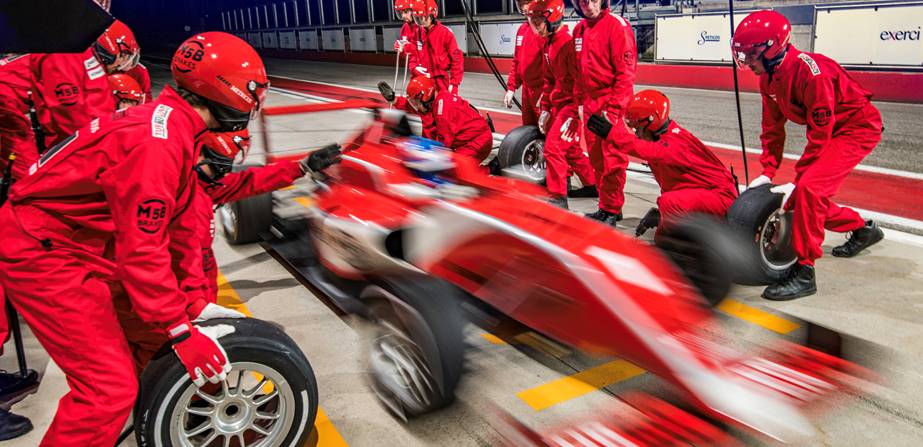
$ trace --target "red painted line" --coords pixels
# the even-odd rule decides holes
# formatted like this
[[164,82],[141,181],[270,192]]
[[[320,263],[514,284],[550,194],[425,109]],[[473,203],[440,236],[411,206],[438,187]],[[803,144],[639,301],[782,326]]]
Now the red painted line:
[[[693,88],[728,91],[733,91],[733,78],[730,66],[716,66],[639,63],[636,78],[636,84],[686,88]],[[872,92],[875,100],[916,103],[923,103],[923,73],[913,72],[872,71],[850,70],[849,75]],[[395,62],[395,53],[373,53],[351,52],[271,50],[263,49],[260,53],[268,57],[322,61],[369,65],[393,66]],[[739,74],[740,90],[748,92],[758,92],[758,78],[747,70],[740,70]],[[465,57],[465,72],[491,73],[486,60],[481,57]],[[511,66],[511,58],[492,58],[498,69],[505,77]]]
[[[836,197],[837,202],[845,205],[905,218],[923,221],[923,209],[918,198],[923,197],[923,180],[866,171],[854,170],[848,176]],[[357,89],[321,84],[313,82],[271,77],[272,86],[336,100],[359,99],[376,99],[378,94]],[[506,133],[521,124],[519,116],[509,112],[490,111],[497,133]],[[711,147],[722,162],[729,166],[733,166],[739,178],[743,181],[743,165],[740,152],[723,148]],[[794,177],[794,160],[784,159],[775,179],[777,183],[791,181]],[[748,154],[748,161],[751,179],[760,174],[759,154]]]

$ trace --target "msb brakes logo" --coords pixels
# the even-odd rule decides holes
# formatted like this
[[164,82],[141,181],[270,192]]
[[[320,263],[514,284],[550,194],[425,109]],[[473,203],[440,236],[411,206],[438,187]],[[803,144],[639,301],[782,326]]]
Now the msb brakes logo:
[[159,199],[148,199],[139,204],[137,208],[137,227],[142,231],[149,234],[156,234],[162,229],[166,220],[167,208],[165,202]]
[[66,82],[55,85],[54,92],[56,98],[62,105],[69,106],[76,104],[78,102],[79,94],[79,87],[69,82]]
[[827,126],[830,122],[832,117],[832,112],[830,108],[825,106],[817,108],[812,111],[812,119],[815,124],[819,127],[823,127]]
[[183,73],[187,73],[195,69],[198,63],[201,62],[204,56],[204,47],[202,43],[197,41],[190,41],[185,44],[178,50],[175,58],[174,59],[174,67],[179,71]]

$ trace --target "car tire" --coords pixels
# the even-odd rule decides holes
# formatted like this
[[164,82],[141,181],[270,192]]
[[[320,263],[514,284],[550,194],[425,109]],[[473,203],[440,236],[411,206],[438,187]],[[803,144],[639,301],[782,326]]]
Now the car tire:
[[500,170],[539,183],[545,182],[545,162],[543,153],[544,143],[544,138],[537,126],[531,125],[518,127],[508,132],[501,142],[497,157]]
[[[225,204],[218,209],[218,216],[226,239],[230,245],[241,245],[263,241],[263,235],[269,232],[273,218],[273,201],[271,193],[265,193],[238,201]],[[235,172],[253,166],[244,166],[239,168],[235,165]]]
[[[312,431],[318,410],[318,390],[313,370],[296,343],[275,325],[256,319],[215,319],[199,324],[205,326],[224,324],[234,326],[235,332],[221,338],[220,342],[234,368],[222,385],[208,383],[200,389],[194,385],[182,364],[169,347],[164,347],[141,374],[139,395],[134,409],[135,438],[139,447],[162,447],[192,445],[208,445],[216,440],[245,439],[247,445],[266,440],[265,445],[302,446]],[[193,432],[202,427],[210,427],[197,434],[188,437],[184,432]],[[210,442],[204,442],[212,435],[218,436]],[[268,434],[261,434],[254,426]],[[196,408],[195,414],[187,408]],[[202,412],[215,412],[209,416]]]
[[728,210],[727,220],[731,228],[747,238],[746,247],[759,261],[759,270],[753,275],[741,275],[735,282],[745,285],[765,285],[774,283],[786,277],[791,268],[797,261],[792,242],[792,215],[791,211],[783,213],[778,212],[784,195],[771,192],[772,185],[762,185],[743,192]]
[[460,305],[463,295],[458,289],[442,280],[419,274],[376,279],[359,296],[369,307],[374,329],[368,345],[367,359],[371,385],[383,405],[393,414],[403,420],[435,411],[451,403],[462,373],[464,359],[463,318]]

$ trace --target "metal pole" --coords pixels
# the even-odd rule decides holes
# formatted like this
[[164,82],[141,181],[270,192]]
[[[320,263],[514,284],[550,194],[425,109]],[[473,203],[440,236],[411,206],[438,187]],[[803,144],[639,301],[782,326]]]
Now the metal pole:
[[[745,180],[745,184],[749,186],[749,174],[744,133],[743,129],[742,120],[738,74],[737,65],[736,61],[732,59],[732,67],[738,124],[741,148],[744,170]],[[735,30],[734,15],[733,0],[728,0],[729,6],[730,35],[732,40]],[[733,53],[731,58],[736,57]]]

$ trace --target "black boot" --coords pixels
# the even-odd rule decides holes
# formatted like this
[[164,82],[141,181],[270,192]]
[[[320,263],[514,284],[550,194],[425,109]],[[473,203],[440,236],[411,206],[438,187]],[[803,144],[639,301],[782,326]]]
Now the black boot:
[[623,217],[621,213],[613,213],[602,209],[598,209],[598,210],[592,213],[588,213],[583,216],[598,221],[613,227],[616,227],[618,221],[622,220]]
[[12,439],[19,437],[31,431],[33,427],[29,419],[12,413],[6,410],[0,409],[0,441]]
[[786,278],[777,283],[766,288],[762,294],[762,298],[775,301],[786,301],[815,294],[816,292],[815,271],[813,266],[800,264],[796,264]]
[[846,243],[832,249],[832,255],[836,257],[842,257],[849,258],[855,256],[865,249],[882,240],[885,235],[876,222],[869,220],[864,227],[852,231],[850,236]]
[[12,404],[17,402],[29,394],[34,393],[38,387],[38,374],[33,370],[29,369],[23,377],[19,372],[13,373],[9,373],[5,371],[0,371],[0,408],[8,409]]
[[588,185],[582,187],[578,189],[570,190],[567,192],[568,197],[577,198],[598,198],[599,194],[597,189],[595,185]]
[[547,202],[560,208],[567,210],[569,210],[567,197],[559,196],[554,196]]

